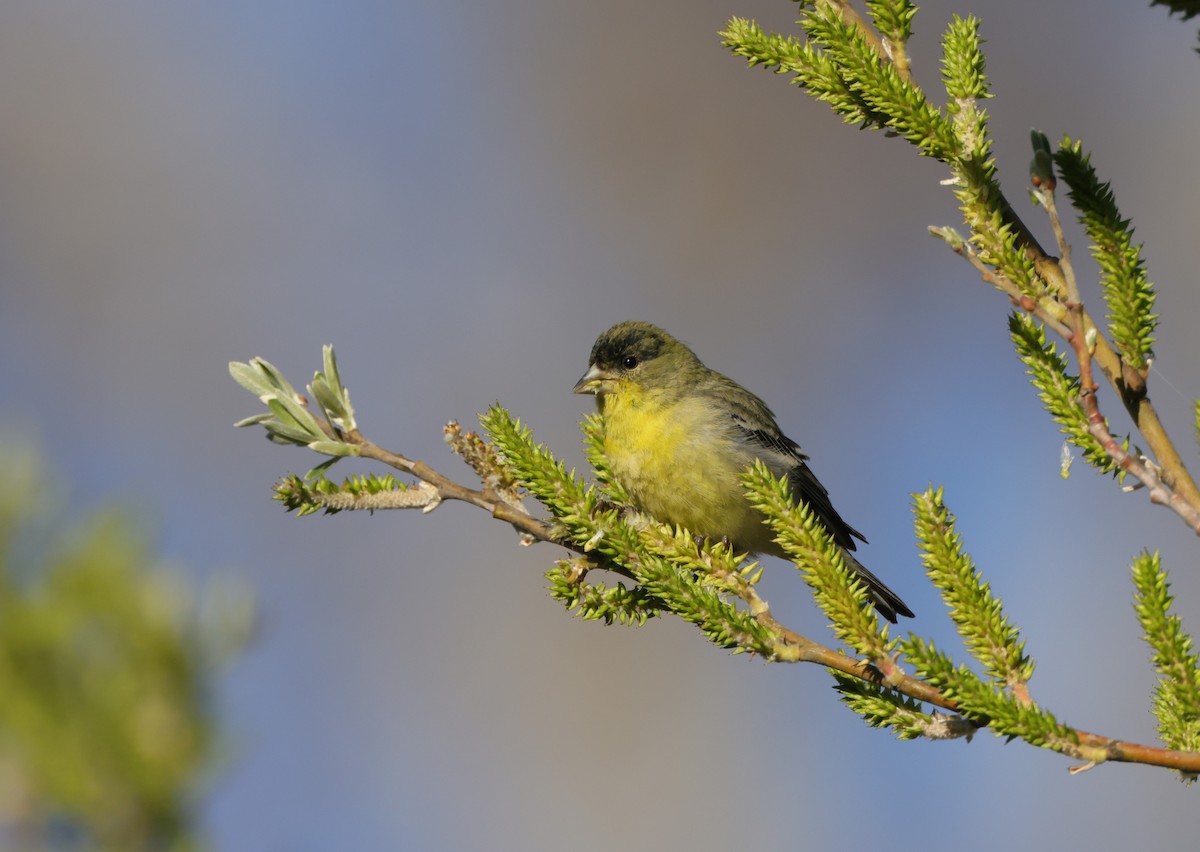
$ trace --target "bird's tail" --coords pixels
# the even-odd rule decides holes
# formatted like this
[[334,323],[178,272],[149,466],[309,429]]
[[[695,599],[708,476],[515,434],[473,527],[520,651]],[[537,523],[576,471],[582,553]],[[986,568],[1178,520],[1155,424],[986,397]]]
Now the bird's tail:
[[888,587],[866,568],[849,552],[843,549],[842,553],[846,560],[847,567],[857,575],[865,585],[872,603],[882,616],[892,623],[896,623],[898,615],[914,618],[914,614],[895,592]]

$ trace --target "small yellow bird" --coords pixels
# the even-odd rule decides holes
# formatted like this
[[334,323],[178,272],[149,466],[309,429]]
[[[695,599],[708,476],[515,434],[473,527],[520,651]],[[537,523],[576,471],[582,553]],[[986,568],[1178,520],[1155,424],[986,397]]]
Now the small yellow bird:
[[796,500],[808,505],[843,551],[848,567],[862,579],[877,610],[893,624],[899,615],[914,616],[900,598],[849,554],[864,536],[846,523],[833,507],[827,492],[809,468],[801,448],[782,433],[768,405],[734,381],[704,365],[689,348],[656,325],[632,321],[617,324],[599,336],[592,348],[587,372],[574,387],[574,392],[594,394],[605,426],[604,452],[613,474],[642,511],[665,523],[683,527],[697,535],[729,542],[738,549],[786,557],[760,513],[748,501],[740,477],[760,458],[777,477],[787,476]]

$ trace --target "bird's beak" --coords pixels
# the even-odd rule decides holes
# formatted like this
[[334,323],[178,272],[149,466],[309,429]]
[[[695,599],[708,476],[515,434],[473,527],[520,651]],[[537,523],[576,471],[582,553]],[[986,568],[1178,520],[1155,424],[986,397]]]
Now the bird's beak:
[[598,394],[601,390],[603,382],[611,378],[611,375],[601,369],[593,364],[574,386],[573,392],[577,394]]

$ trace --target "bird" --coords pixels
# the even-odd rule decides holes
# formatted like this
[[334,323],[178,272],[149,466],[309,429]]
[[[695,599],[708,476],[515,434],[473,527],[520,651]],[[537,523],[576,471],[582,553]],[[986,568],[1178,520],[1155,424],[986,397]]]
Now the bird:
[[602,450],[615,480],[628,494],[638,510],[668,525],[681,527],[704,539],[726,541],[738,550],[787,557],[761,513],[750,504],[741,477],[758,459],[777,477],[786,477],[793,499],[808,506],[842,552],[848,567],[862,581],[875,608],[891,623],[914,614],[897,595],[850,554],[865,536],[849,525],[833,507],[828,492],[808,466],[809,457],[780,428],[770,408],[761,399],[730,378],[704,365],[691,349],[658,326],[645,322],[626,320],[601,333],[591,349],[588,369],[574,387],[574,393],[594,395],[604,428]]

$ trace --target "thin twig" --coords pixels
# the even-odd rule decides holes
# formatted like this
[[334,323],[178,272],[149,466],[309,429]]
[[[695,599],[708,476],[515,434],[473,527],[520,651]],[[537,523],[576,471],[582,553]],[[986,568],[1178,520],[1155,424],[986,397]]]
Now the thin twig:
[[[494,470],[489,459],[492,449],[481,445],[468,449],[472,464],[505,493],[502,497],[497,488],[471,489],[451,479],[424,463],[379,447],[354,428],[346,429],[335,426],[323,406],[321,415],[313,414],[311,421],[332,443],[353,445],[358,456],[378,461],[420,479],[420,484],[411,490],[411,503],[428,510],[444,500],[458,500],[483,509],[510,524],[530,540],[551,542],[588,557],[597,566],[637,581],[636,571],[586,552],[586,546],[558,539],[551,524],[531,516],[520,504],[513,479],[503,471]],[[879,667],[868,660],[854,658],[795,633],[779,623],[747,577],[721,568],[721,573],[713,575],[723,588],[741,599],[758,622],[769,629],[769,647],[764,650],[760,638],[748,636],[736,638],[739,648],[767,655],[769,659],[781,662],[811,662],[890,689],[900,694],[955,713],[959,705],[932,686],[904,673],[887,653],[879,655]],[[1087,762],[1110,760],[1150,764],[1200,774],[1200,753],[1171,751],[1155,747],[1126,743],[1086,732],[1071,731],[1072,740],[1052,740],[1043,745]],[[963,718],[961,725],[988,726],[987,718]],[[294,404],[307,407],[308,401],[298,396]]]
[[1072,346],[1080,372],[1081,396],[1088,422],[1088,431],[1098,440],[1115,463],[1147,488],[1151,502],[1166,505],[1178,514],[1200,536],[1200,505],[1193,505],[1163,480],[1153,468],[1122,448],[1112,435],[1099,405],[1092,366],[1095,360],[1096,344],[1102,337],[1083,305],[1071,260],[1071,248],[1063,230],[1052,187],[1035,188],[1035,195],[1046,210],[1060,254],[1057,264],[1061,270],[1067,290],[1067,305],[1070,327],[1065,337]]
[[[801,635],[785,627],[777,620],[752,584],[739,575],[723,572],[721,579],[749,608],[754,617],[777,637],[770,657],[775,661],[815,663],[865,681],[884,686],[910,698],[953,712],[959,712],[958,704],[930,685],[905,673],[891,661],[883,661],[883,670],[867,660],[856,659]],[[424,463],[381,448],[355,430],[340,436],[359,447],[362,457],[376,460],[416,477],[434,488],[442,500],[458,500],[481,508],[537,540],[559,545],[580,554],[585,554],[582,546],[555,538],[551,525],[515,508],[489,489],[477,490],[459,484]],[[1074,730],[1077,742],[1057,741],[1051,745],[1055,750],[1080,760],[1096,763],[1106,761],[1140,763],[1190,772],[1200,772],[1200,752],[1183,752],[1121,741],[1084,731]],[[605,560],[598,566],[635,580],[634,573],[623,567]],[[986,720],[971,723],[986,726]]]
[[931,235],[944,241],[957,254],[969,262],[980,274],[982,279],[1006,294],[1014,306],[1018,307],[1035,316],[1046,325],[1065,337],[1070,333],[1070,329],[1057,314],[1065,312],[1060,303],[1054,302],[1042,303],[1022,292],[1012,281],[995,269],[986,265],[970,244],[953,234],[953,229],[929,226],[928,230]]
[[[1200,535],[1200,488],[1185,465],[1146,392],[1145,376],[1125,364],[1084,307],[1070,258],[1070,247],[1065,238],[1051,191],[1041,188],[1036,191],[1048,214],[1062,258],[1055,258],[1046,252],[1003,195],[998,198],[1002,221],[1016,237],[1016,243],[1033,260],[1035,268],[1050,292],[1059,294],[1065,299],[1062,303],[1049,299],[1034,300],[984,263],[964,240],[950,238],[948,229],[931,227],[930,233],[942,239],[958,254],[972,264],[986,281],[1006,293],[1014,304],[1033,314],[1071,344],[1080,356],[1081,379],[1086,372],[1091,383],[1091,361],[1095,362],[1120,399],[1162,470],[1161,483],[1172,492],[1172,499],[1161,500]],[[1067,322],[1063,322],[1064,306]]]
[[[1090,354],[1121,401],[1163,472],[1161,479],[1176,497],[1164,502],[1200,534],[1193,517],[1200,513],[1200,488],[1184,463],[1146,393],[1145,377],[1136,370],[1128,369],[1104,335],[1095,333]],[[1000,194],[996,200],[1002,223],[1015,236],[1016,244],[1033,260],[1035,268],[1052,292],[1067,294],[1068,300],[1080,304],[1082,332],[1098,328],[1082,306],[1077,283],[1069,266],[1069,245],[1063,255],[1065,263],[1049,255],[1004,195]],[[955,252],[972,263],[986,280],[1006,293],[1015,304],[1032,313],[1064,338],[1069,339],[1072,332],[1055,313],[1044,300],[1034,301],[985,266],[973,252],[965,250],[931,228],[931,232],[945,239]],[[832,8],[848,23],[852,24],[906,80],[911,80],[911,68],[898,62],[892,51],[885,50],[877,34],[851,6],[848,0],[821,0],[825,5]],[[1066,244],[1055,208],[1052,218],[1060,248]]]
[[1067,304],[1082,306],[1083,302],[1073,267],[1071,246],[1065,235],[1057,208],[1053,184],[1038,187],[1033,191],[1036,197],[1046,211],[1059,252],[1058,266],[1062,271],[1066,289],[1064,295]]

